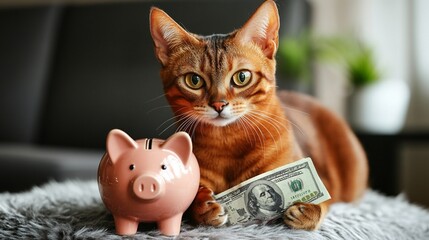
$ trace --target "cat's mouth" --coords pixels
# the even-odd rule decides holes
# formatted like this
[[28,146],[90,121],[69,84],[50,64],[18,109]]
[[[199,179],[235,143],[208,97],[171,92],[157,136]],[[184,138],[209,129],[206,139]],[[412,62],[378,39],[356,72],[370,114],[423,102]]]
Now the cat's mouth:
[[209,124],[219,127],[223,127],[235,122],[239,119],[241,115],[231,112],[233,111],[229,107],[225,107],[222,112],[217,112],[213,110],[206,113],[203,121]]
[[236,121],[237,118],[235,117],[227,116],[229,117],[223,116],[220,114],[212,118],[208,119],[207,120],[208,123],[214,125],[214,126],[223,127]]
[[219,116],[215,118],[210,120],[210,123],[216,126],[222,127],[227,125],[235,121],[235,118],[225,118],[221,116]]

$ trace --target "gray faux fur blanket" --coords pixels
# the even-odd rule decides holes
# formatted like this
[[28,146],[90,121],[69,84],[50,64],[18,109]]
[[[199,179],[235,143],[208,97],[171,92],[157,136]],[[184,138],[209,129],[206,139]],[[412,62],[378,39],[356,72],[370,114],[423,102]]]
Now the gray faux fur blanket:
[[[31,191],[14,194],[4,193],[0,194],[0,239],[124,239],[122,237],[115,235],[112,216],[106,210],[100,199],[96,181],[68,181],[62,183],[52,182],[39,188],[35,187]],[[178,239],[315,239],[369,239],[373,240],[382,239],[429,239],[429,211],[410,203],[401,195],[397,197],[387,197],[369,189],[360,203],[354,204],[337,203],[333,205],[320,230],[311,232],[292,230],[282,225],[263,225],[237,226],[216,228],[200,227],[193,227],[184,222]],[[154,224],[140,224],[139,232],[133,238],[139,239],[157,239],[161,238]],[[131,240],[133,237],[123,237]]]

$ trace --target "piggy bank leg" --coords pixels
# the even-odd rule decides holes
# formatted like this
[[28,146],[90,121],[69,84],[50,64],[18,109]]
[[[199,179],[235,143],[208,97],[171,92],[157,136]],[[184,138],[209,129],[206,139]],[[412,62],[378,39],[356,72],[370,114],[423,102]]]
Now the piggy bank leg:
[[114,216],[115,226],[116,230],[116,234],[121,235],[132,235],[136,233],[137,231],[139,222],[137,222],[133,220],[119,216]]
[[159,231],[164,235],[171,236],[175,236],[179,235],[181,226],[181,222],[183,213],[180,213],[170,218],[157,222]]

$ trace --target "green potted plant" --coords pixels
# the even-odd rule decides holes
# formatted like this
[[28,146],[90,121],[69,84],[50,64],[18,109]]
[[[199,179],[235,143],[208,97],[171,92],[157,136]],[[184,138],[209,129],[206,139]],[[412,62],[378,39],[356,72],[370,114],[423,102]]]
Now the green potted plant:
[[352,56],[346,59],[346,69],[350,82],[353,87],[358,88],[372,84],[380,80],[381,75],[376,65],[371,49],[365,46],[360,46],[358,51]]
[[307,32],[296,37],[281,38],[278,56],[280,78],[279,85],[282,85],[282,80],[288,82],[287,88],[290,88],[311,93],[311,71],[313,61],[337,64],[343,68],[348,80],[349,94],[347,108],[347,116],[349,121],[354,128],[359,131],[381,133],[388,134],[395,133],[401,130],[405,120],[410,95],[408,87],[402,79],[388,79],[381,72],[377,64],[373,50],[367,45],[362,42],[352,38],[344,37],[316,37]]
[[361,131],[388,134],[396,133],[402,129],[406,116],[409,99],[409,89],[403,80],[399,79],[389,79],[384,76],[379,69],[373,52],[371,48],[361,42],[352,39],[342,38],[331,38],[324,41],[319,41],[317,48],[318,56],[322,59],[329,59],[338,61],[342,64],[347,75],[346,76],[349,81],[350,91],[347,107],[347,112],[348,120],[355,129]]

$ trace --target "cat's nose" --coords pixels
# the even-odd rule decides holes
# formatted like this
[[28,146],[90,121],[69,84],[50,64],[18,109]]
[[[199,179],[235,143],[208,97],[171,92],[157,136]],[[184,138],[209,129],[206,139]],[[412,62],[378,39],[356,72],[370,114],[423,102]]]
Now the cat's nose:
[[213,102],[210,104],[215,110],[216,111],[219,113],[223,111],[224,107],[228,105],[229,103],[227,101],[223,100],[219,101]]

